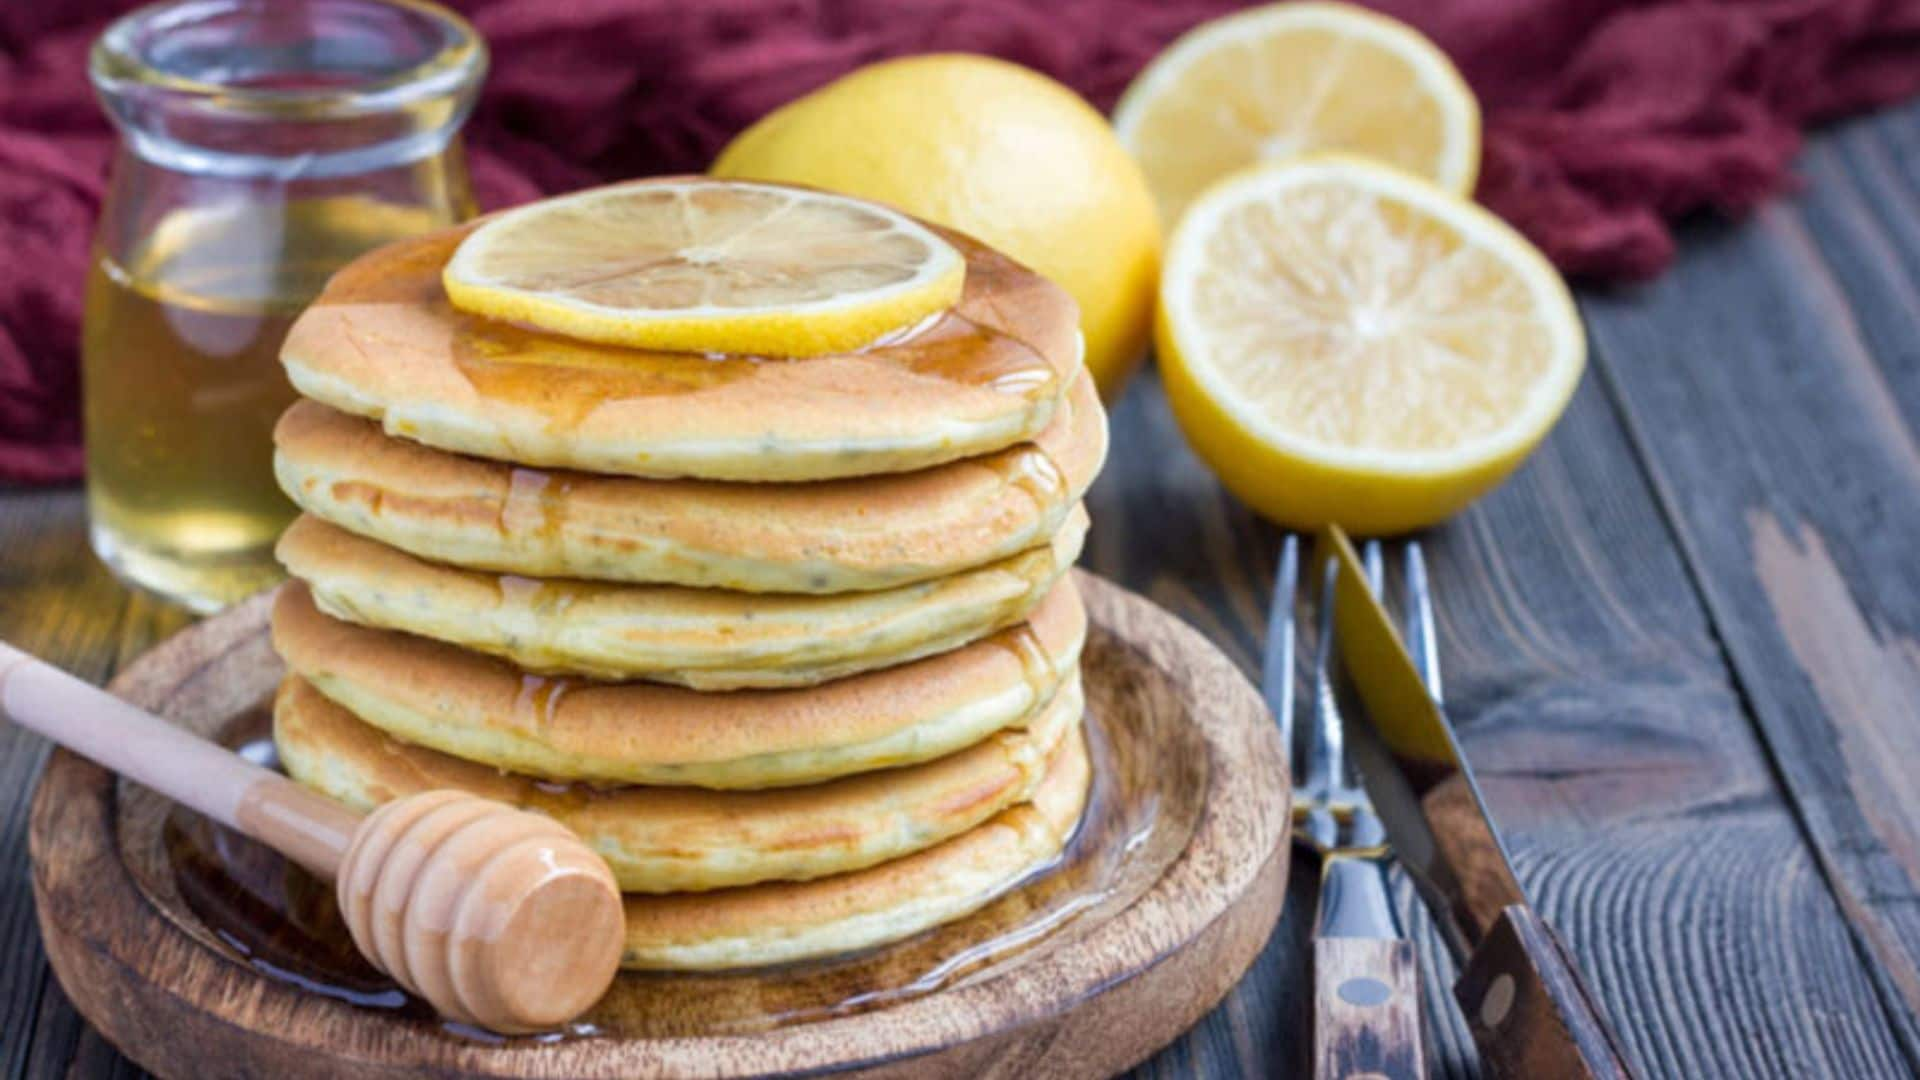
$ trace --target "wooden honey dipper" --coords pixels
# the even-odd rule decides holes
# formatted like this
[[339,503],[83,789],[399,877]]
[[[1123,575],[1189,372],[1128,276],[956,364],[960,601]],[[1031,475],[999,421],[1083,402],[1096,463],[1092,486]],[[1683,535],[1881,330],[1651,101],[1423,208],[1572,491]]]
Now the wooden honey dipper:
[[451,1019],[510,1034],[550,1029],[579,1015],[602,996],[616,972],[624,938],[624,912],[618,887],[605,861],[553,819],[453,790],[424,792],[388,803],[366,817],[0,642],[0,713],[89,759],[254,838],[337,885],[339,905],[357,948],[370,962]]

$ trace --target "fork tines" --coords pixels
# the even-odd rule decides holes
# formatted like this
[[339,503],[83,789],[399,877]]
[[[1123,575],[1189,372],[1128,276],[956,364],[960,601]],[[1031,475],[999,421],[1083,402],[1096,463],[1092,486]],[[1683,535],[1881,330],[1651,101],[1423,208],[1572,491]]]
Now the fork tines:
[[[1344,734],[1332,676],[1334,565],[1330,560],[1321,566],[1316,614],[1316,637],[1311,669],[1310,724],[1301,736],[1305,744],[1295,760],[1303,763],[1300,792],[1303,805],[1343,802],[1354,793],[1345,773]],[[1280,728],[1283,740],[1291,756],[1294,749],[1296,606],[1302,571],[1299,536],[1288,532],[1283,539],[1275,579],[1263,665],[1263,692]],[[1436,620],[1422,546],[1418,540],[1406,542],[1402,566],[1402,635],[1417,671],[1437,702],[1441,696]],[[1378,598],[1386,589],[1384,546],[1380,540],[1368,540],[1360,552],[1368,586]]]

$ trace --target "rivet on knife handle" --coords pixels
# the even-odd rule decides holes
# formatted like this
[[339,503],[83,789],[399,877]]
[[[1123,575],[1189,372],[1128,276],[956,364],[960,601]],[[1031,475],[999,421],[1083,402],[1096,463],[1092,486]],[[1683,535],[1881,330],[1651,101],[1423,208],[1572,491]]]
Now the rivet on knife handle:
[[1633,1075],[1621,1047],[1617,1045],[1559,936],[1527,906],[1507,906],[1469,958],[1454,989],[1486,1068],[1495,1076],[1509,1078],[1555,1077],[1625,1080]]

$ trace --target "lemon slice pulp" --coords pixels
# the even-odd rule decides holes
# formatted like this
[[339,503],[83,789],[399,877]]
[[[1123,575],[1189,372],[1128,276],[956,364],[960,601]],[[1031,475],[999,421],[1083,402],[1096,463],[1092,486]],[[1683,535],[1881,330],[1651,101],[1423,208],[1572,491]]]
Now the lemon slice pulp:
[[1170,401],[1190,439],[1233,491],[1270,517],[1299,528],[1335,521],[1362,532],[1396,532],[1429,524],[1455,511],[1504,476],[1538,443],[1566,405],[1585,363],[1584,335],[1562,278],[1524,238],[1481,208],[1404,173],[1362,159],[1324,155],[1241,173],[1210,190],[1194,204],[1171,242],[1162,286],[1159,337]]
[[1141,73],[1121,98],[1115,113],[1116,133],[1141,163],[1170,229],[1188,203],[1215,180],[1249,165],[1317,151],[1351,152],[1392,164],[1464,196],[1472,191],[1480,159],[1480,122],[1477,101],[1450,61],[1428,40],[1406,25],[1347,4],[1306,2],[1255,8],[1206,23],[1179,39]]
[[878,204],[803,188],[704,179],[617,184],[523,206],[487,220],[463,240],[441,274],[448,297],[460,309],[578,339],[622,346],[684,352],[806,356],[853,350],[955,304],[964,282],[965,262],[959,251],[919,222]]

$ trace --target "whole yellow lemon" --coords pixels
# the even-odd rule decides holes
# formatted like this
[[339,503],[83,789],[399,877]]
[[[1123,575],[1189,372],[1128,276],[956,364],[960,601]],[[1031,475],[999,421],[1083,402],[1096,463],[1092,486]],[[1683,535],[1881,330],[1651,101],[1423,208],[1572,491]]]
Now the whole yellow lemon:
[[1161,240],[1155,205],[1140,168],[1122,147],[1105,119],[1066,86],[1024,67],[979,55],[935,54],[882,62],[862,68],[776,110],[742,133],[723,151],[711,170],[715,176],[799,183],[880,201],[979,238],[1037,270],[1070,292],[1079,304],[1089,367],[1110,399],[1134,370],[1145,349],[1154,307]]

